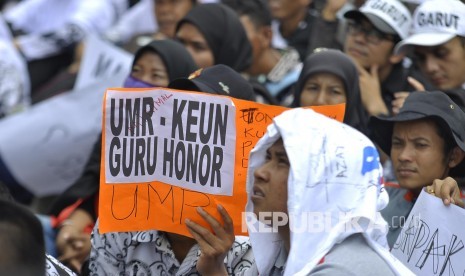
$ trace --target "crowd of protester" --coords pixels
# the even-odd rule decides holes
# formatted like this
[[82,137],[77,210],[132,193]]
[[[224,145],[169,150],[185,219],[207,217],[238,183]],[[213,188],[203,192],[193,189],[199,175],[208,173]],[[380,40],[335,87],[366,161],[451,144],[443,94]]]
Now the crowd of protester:
[[[329,231],[314,233],[294,233],[290,223],[278,226],[274,234],[251,231],[258,224],[276,226],[261,220],[248,221],[249,237],[235,236],[228,210],[217,205],[223,221],[218,221],[202,209],[197,211],[214,232],[192,221],[185,221],[191,237],[156,230],[100,233],[98,208],[102,144],[101,134],[97,138],[77,180],[45,202],[39,212],[33,203],[41,200],[22,185],[0,154],[0,246],[8,249],[0,253],[0,275],[177,275],[411,275],[411,271],[389,253],[422,190],[442,199],[444,205],[454,204],[464,209],[462,192],[465,188],[465,3],[457,0],[195,0],[0,0],[0,122],[27,111],[60,95],[72,92],[78,78],[88,37],[95,36],[134,55],[128,76],[120,82],[125,89],[159,87],[224,95],[238,99],[290,108],[274,119],[250,154],[245,185],[248,193],[247,210],[260,218],[260,212],[298,213],[313,212],[338,213],[341,205],[354,216],[345,218],[349,221],[362,217],[370,224],[389,231],[374,231],[368,227],[339,231],[347,221],[335,222]],[[345,116],[341,123],[302,107],[341,104],[345,102]],[[331,173],[340,155],[345,156],[346,175],[343,179]],[[369,171],[360,173],[366,156],[358,154],[368,149],[377,164]]]

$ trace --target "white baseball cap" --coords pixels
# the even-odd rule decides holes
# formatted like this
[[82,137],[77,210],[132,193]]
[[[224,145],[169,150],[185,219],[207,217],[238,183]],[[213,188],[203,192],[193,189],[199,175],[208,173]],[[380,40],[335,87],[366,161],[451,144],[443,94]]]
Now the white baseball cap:
[[416,8],[414,13],[413,26],[409,37],[399,42],[395,48],[395,53],[405,52],[409,46],[415,45],[422,46],[436,46],[447,42],[456,36],[465,36],[465,4],[458,0],[430,0],[424,2]]
[[404,4],[397,0],[368,0],[361,6],[359,10],[352,10],[345,13],[343,17],[350,19],[355,19],[366,18],[379,30],[385,33],[397,35],[402,39],[404,39],[408,36],[411,25],[412,19],[410,12]]

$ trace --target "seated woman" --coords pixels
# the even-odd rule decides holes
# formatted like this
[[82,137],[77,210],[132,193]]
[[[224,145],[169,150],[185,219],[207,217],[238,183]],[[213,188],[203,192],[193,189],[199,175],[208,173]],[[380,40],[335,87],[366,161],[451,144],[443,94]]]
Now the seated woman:
[[176,29],[176,38],[185,45],[199,67],[204,68],[217,64],[223,64],[228,66],[238,72],[242,72],[250,66],[252,61],[252,48],[245,31],[236,13],[231,9],[224,5],[216,3],[198,5],[188,12],[186,16],[178,22]]
[[[370,118],[370,126],[373,132],[373,138],[383,151],[390,154],[397,183],[387,183],[387,190],[390,196],[390,203],[381,213],[390,225],[388,237],[389,245],[393,246],[418,196],[423,188],[434,184],[434,193],[443,199],[445,204],[452,202],[463,207],[463,203],[460,197],[460,193],[456,183],[452,183],[456,189],[448,189],[447,193],[441,193],[440,180],[449,177],[461,178],[465,177],[465,113],[445,93],[438,91],[432,92],[417,92],[410,94],[397,115],[389,118],[377,117]],[[447,180],[449,184],[452,179]]]
[[[378,211],[385,207],[388,202],[388,197],[382,182],[382,170],[377,151],[371,141],[362,134],[351,127],[316,113],[309,109],[296,108],[285,112],[274,118],[273,122],[251,152],[249,162],[247,185],[249,197],[246,209],[247,223],[255,260],[254,265],[242,275],[413,275],[410,271],[391,255],[387,248],[386,237],[387,225]],[[189,222],[188,227],[200,245],[203,253],[197,266],[202,275],[225,275],[224,270],[213,256],[223,254],[217,248],[213,235],[197,224]],[[207,269],[213,267],[219,268],[215,271]]]
[[[242,73],[246,71],[252,65],[253,53],[251,44],[248,39],[246,32],[237,14],[230,8],[225,5],[217,3],[209,3],[195,6],[185,17],[178,22],[176,29],[176,38],[183,43],[194,59],[196,63],[200,68],[204,68],[220,64],[228,66],[237,72]],[[254,88],[255,94],[250,100],[255,100],[270,104],[276,104],[276,102],[269,92],[265,87],[258,83],[250,81]]]
[[[65,263],[76,271],[80,271],[82,265],[88,258],[90,251],[90,235],[97,216],[96,207],[97,203],[100,172],[101,138],[99,137],[95,144],[89,159],[80,178],[61,195],[52,205],[49,217],[40,216],[46,233],[47,252],[62,259]],[[124,86],[133,88],[166,87],[170,81],[178,78],[186,77],[198,68],[192,58],[182,44],[171,40],[154,41],[138,50],[135,55],[131,72],[125,81]]]
[[[89,267],[93,275],[199,275],[196,266],[200,254],[199,245],[193,238],[169,232],[155,230],[98,234],[99,225],[97,222],[92,235],[92,248]],[[212,94],[226,95],[242,99],[249,99],[254,92],[251,85],[238,73],[224,65],[216,65],[196,72],[188,78],[177,79],[169,84],[170,89],[187,89],[191,91],[200,91]],[[236,237],[228,234],[232,226],[225,210],[219,207],[218,209],[226,222],[224,226],[219,227],[215,246],[225,253],[217,260],[225,267],[228,275],[234,275],[241,272],[249,267],[252,261],[252,254],[248,237]],[[227,92],[223,88],[228,87]]]
[[340,51],[333,49],[319,48],[306,58],[298,80],[295,85],[293,106],[297,107],[302,106],[310,106],[329,105],[346,103],[346,108],[344,122],[367,135],[367,130],[368,116],[361,101],[360,90],[358,81],[353,81],[358,79],[358,72],[355,64],[347,55]]

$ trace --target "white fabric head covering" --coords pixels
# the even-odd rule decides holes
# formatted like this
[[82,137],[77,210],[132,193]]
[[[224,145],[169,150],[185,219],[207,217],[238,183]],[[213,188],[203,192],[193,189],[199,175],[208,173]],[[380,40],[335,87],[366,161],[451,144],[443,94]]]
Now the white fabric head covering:
[[[253,212],[253,205],[249,196],[253,194],[254,171],[264,163],[266,150],[281,137],[291,165],[288,180],[288,207],[291,233],[290,240],[291,246],[286,265],[285,275],[307,275],[328,252],[335,245],[354,233],[363,233],[369,245],[399,274],[409,275],[410,271],[389,253],[386,240],[387,224],[378,212],[388,204],[388,196],[382,181],[382,169],[377,151],[371,141],[358,131],[309,109],[298,108],[287,111],[276,117],[250,154],[247,187],[249,199],[246,208],[247,212]],[[249,220],[247,222],[252,246],[260,275],[268,275],[282,246],[282,241],[277,233],[267,233],[256,231],[267,227],[260,222]],[[303,218],[309,214],[314,214],[307,222]],[[320,214],[319,226],[314,218]],[[358,220],[359,227],[353,222]]]

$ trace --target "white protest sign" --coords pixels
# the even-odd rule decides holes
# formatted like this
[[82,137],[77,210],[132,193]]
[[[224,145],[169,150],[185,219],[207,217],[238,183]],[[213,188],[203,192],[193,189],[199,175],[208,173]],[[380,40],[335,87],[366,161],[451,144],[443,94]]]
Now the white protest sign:
[[422,191],[405,224],[392,250],[393,255],[395,256],[417,275],[465,275],[465,250],[464,246],[465,234],[464,228],[465,222],[465,210],[459,207],[453,205],[449,206],[445,206],[441,200]]
[[108,90],[107,94],[105,110],[106,117],[105,142],[105,152],[109,154],[105,158],[105,171],[106,183],[140,183],[158,181],[195,191],[219,195],[232,195],[234,180],[236,142],[235,119],[235,107],[233,102],[228,98],[195,93],[186,93],[163,89],[128,92]]
[[414,4],[417,4],[418,5],[426,1],[427,0],[402,0],[402,2]]
[[110,78],[115,75],[121,75],[128,76],[130,72],[133,59],[133,55],[101,39],[94,35],[89,35],[86,40],[83,57],[80,68],[74,88],[76,90],[78,90],[89,85],[100,81],[101,79]]
[[124,76],[118,75],[77,91],[64,93],[39,103],[35,105],[28,110],[19,114],[10,116],[0,121],[0,153],[5,164],[15,178],[27,189],[37,196],[53,195],[61,193],[79,177],[88,158],[93,145],[101,131],[101,107],[105,90],[108,87],[121,85]]
[[0,40],[8,41],[12,41],[13,39],[10,31],[1,13],[0,15]]
[[18,111],[30,105],[30,84],[29,75],[26,62],[13,43],[13,38],[9,29],[2,15],[0,13],[0,54],[1,58],[0,63],[0,96],[3,107],[0,107],[0,110],[4,110],[12,107]]

